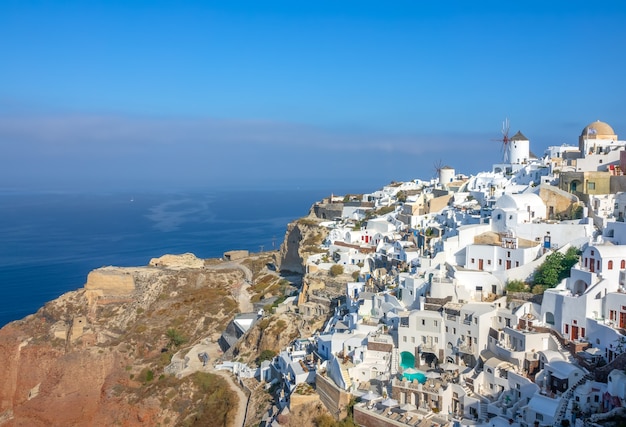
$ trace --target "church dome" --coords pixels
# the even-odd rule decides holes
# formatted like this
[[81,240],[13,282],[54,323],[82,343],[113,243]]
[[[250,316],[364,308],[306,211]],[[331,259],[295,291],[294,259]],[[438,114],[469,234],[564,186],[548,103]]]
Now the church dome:
[[615,133],[612,127],[606,123],[598,120],[592,123],[587,126],[582,130],[581,137],[594,137],[597,139],[605,139],[602,137],[613,139],[615,138]]

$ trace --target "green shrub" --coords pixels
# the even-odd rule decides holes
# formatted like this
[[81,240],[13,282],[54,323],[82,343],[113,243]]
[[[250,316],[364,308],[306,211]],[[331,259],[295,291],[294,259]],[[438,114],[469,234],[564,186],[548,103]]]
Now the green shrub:
[[527,291],[529,290],[529,286],[524,282],[520,280],[511,280],[509,281],[508,281],[506,286],[506,290],[510,292],[522,292]]
[[336,264],[330,267],[330,274],[333,278],[334,277],[338,276],[344,273],[344,269],[342,265]]
[[257,359],[257,364],[259,364],[260,365],[263,361],[268,360],[272,360],[277,354],[274,350],[264,349],[260,354]]
[[166,334],[169,340],[168,346],[171,348],[172,347],[178,347],[187,341],[186,340],[186,339],[180,332],[173,328],[169,328],[171,329],[168,329]]

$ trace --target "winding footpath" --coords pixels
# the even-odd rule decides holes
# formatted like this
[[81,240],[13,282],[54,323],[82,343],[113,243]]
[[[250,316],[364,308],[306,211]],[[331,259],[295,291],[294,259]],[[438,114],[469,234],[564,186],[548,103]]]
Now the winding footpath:
[[[245,313],[254,311],[254,307],[250,300],[248,289],[252,283],[253,275],[249,268],[236,261],[231,261],[209,266],[208,269],[238,269],[243,272],[245,279],[238,296],[238,300],[240,312]],[[231,426],[238,427],[244,427],[245,423],[248,398],[231,374],[222,370],[218,370],[213,367],[212,363],[209,363],[209,372],[220,376],[225,379],[230,386],[231,390],[235,392],[238,397],[237,413],[232,421]],[[207,352],[213,361],[217,359],[221,352],[218,343],[210,343],[207,348]]]

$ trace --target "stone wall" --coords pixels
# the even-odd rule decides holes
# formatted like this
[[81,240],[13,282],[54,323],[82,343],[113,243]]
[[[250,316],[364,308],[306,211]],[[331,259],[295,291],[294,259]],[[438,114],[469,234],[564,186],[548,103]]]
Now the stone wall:
[[574,204],[578,203],[578,197],[568,192],[553,186],[547,185],[540,185],[538,195],[544,202],[546,206],[546,218],[551,219],[557,216],[566,217],[570,217],[572,212],[572,208]]
[[354,406],[354,418],[355,424],[360,426],[377,427],[407,426],[407,424],[397,422],[367,410],[368,409],[358,406]]
[[342,216],[344,204],[342,203],[324,203],[322,204],[315,204],[312,209],[314,214],[317,218],[331,220]]
[[228,251],[223,254],[223,258],[228,261],[231,261],[243,259],[249,256],[249,251],[245,250],[235,250],[231,251]]
[[336,420],[344,419],[347,415],[347,407],[351,399],[351,394],[337,387],[332,380],[323,375],[318,372],[316,375],[316,389],[321,401]]
[[108,296],[131,295],[135,290],[135,282],[132,272],[120,268],[112,267],[104,267],[91,271],[88,275],[87,282],[84,287],[88,291],[92,291],[96,293],[100,296]]
[[172,269],[199,268],[202,268],[204,265],[204,260],[197,258],[194,254],[190,253],[186,253],[179,255],[166,255],[156,258],[151,259],[149,265],[155,267],[162,267]]

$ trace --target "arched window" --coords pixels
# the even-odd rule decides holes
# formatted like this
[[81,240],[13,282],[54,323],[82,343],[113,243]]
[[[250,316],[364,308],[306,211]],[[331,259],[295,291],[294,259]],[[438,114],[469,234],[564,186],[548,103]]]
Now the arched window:
[[610,260],[608,262],[608,269],[611,270],[613,269],[613,262],[614,261]]

